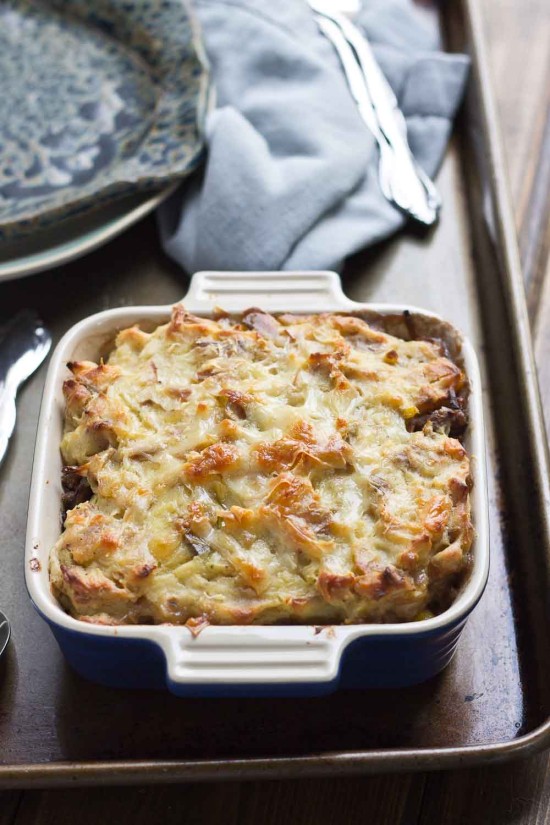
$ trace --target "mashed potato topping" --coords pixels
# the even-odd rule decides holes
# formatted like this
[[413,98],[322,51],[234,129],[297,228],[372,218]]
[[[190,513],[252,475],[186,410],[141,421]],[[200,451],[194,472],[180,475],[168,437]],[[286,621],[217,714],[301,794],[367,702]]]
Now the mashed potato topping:
[[446,606],[469,565],[473,531],[470,518],[470,467],[466,450],[455,436],[465,427],[462,396],[467,379],[437,340],[401,340],[371,326],[358,316],[342,314],[272,316],[254,308],[238,317],[197,318],[177,304],[168,323],[149,333],[137,327],[122,330],[106,363],[73,362],[68,365],[72,375],[65,383],[66,429],[62,444],[67,510],[63,534],[51,552],[50,573],[53,590],[67,611],[85,621],[104,623],[241,624],[411,621]]

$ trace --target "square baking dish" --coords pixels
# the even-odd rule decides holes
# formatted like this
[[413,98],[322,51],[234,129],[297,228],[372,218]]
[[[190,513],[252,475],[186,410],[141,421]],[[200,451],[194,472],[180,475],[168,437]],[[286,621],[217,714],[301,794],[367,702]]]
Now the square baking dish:
[[411,306],[387,304],[362,304],[349,300],[342,292],[338,275],[330,272],[203,272],[195,274],[183,304],[196,315],[207,315],[217,306],[234,313],[255,305],[271,312],[347,311],[389,325],[394,333],[407,309],[421,334],[442,337],[467,374],[469,383],[467,447],[472,457],[472,515],[476,533],[472,571],[452,606],[439,616],[414,623],[317,627],[296,625],[207,627],[195,636],[185,626],[105,626],[83,623],[66,614],[51,593],[48,572],[49,551],[61,533],[61,442],[64,404],[62,389],[67,360],[96,359],[118,330],[139,322],[153,327],[168,320],[171,306],[130,307],[110,310],[89,317],[70,329],[55,349],[47,376],[39,421],[30,498],[25,565],[28,591],[36,608],[49,625],[68,662],[81,676],[106,685],[118,687],[167,688],[177,695],[319,695],[341,688],[403,687],[421,682],[440,672],[451,660],[463,627],[482,594],[487,581],[489,564],[488,516],[484,429],[479,368],[473,347],[460,333],[437,316]]

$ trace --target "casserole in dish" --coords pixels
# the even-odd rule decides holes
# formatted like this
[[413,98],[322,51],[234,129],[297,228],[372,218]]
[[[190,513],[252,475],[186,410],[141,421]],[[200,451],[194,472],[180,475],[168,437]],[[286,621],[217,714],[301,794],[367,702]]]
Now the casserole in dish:
[[[450,659],[467,616],[481,595],[487,576],[488,559],[483,429],[479,377],[476,360],[471,348],[451,327],[431,314],[413,310],[406,324],[414,324],[416,339],[441,339],[467,375],[469,390],[467,402],[470,421],[466,442],[474,457],[471,470],[475,482],[471,498],[476,535],[471,573],[462,584],[452,605],[437,616],[426,618],[418,610],[403,615],[391,610],[381,620],[389,623],[324,626],[294,625],[205,627],[198,635],[172,624],[123,624],[84,623],[65,613],[53,597],[48,580],[48,554],[60,535],[61,461],[59,450],[63,425],[62,387],[66,362],[98,360],[118,331],[138,323],[150,330],[169,319],[170,307],[110,310],[83,321],[66,334],[53,356],[47,380],[38,435],[29,517],[27,579],[32,599],[50,625],[70,663],[85,676],[109,684],[132,686],[160,686],[165,684],[176,693],[324,693],[338,686],[397,686],[422,681],[442,669]],[[306,309],[310,312],[354,312],[400,338],[408,336],[402,307],[357,305],[344,297],[334,273],[200,273],[194,276],[185,304],[186,310],[200,316],[209,315],[216,304],[233,313],[254,305],[274,313]],[[319,617],[319,621],[343,620],[337,611]],[[412,617],[421,620],[400,625],[392,620]]]

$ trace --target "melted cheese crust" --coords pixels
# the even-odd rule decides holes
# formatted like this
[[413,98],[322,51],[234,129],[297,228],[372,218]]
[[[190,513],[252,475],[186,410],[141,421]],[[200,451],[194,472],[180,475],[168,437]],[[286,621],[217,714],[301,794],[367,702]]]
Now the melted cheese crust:
[[50,572],[53,591],[70,614],[89,622],[189,624],[384,622],[416,620],[448,605],[469,564],[472,539],[469,459],[460,441],[449,436],[444,416],[465,386],[465,376],[436,340],[402,340],[375,329],[353,315],[277,316],[251,309],[237,320],[223,315],[214,320],[195,317],[177,304],[170,322],[149,334],[135,326],[120,332],[107,363],[76,362],[68,364],[73,376],[65,382],[66,430],[61,449],[69,474],[88,483],[93,495],[67,511],[64,531],[51,553]]

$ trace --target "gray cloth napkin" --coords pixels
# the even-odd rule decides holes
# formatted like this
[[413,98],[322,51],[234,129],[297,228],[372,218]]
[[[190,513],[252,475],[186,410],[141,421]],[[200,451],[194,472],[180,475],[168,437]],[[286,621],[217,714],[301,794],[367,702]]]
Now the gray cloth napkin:
[[[201,170],[183,184],[159,212],[159,223],[164,250],[190,273],[198,270],[315,269],[340,269],[347,256],[391,234],[405,222],[404,216],[383,198],[377,176],[378,153],[373,138],[358,114],[332,45],[321,35],[305,0],[195,0],[217,93],[217,107],[206,120],[207,158]],[[454,115],[461,98],[469,64],[466,56],[442,54],[431,16],[412,0],[364,0],[362,13],[356,21],[368,37],[406,117],[410,147],[430,177],[434,175],[442,159]]]

